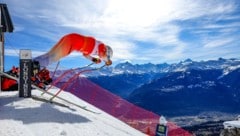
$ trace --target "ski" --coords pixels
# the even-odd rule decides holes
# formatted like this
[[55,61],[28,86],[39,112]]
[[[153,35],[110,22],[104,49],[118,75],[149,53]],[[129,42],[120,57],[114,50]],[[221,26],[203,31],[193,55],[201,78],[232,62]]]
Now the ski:
[[[55,94],[52,93],[44,90],[45,89],[40,88],[37,86],[33,84],[32,83],[32,87],[39,91],[44,92],[49,95],[52,96],[55,96],[55,99],[56,98],[63,101],[64,102],[68,103],[69,104],[77,107],[86,111],[96,114],[101,114],[98,112],[96,112],[87,108],[86,106],[82,106],[67,100],[59,96],[56,96],[55,95]],[[48,101],[52,101],[54,100],[50,100]]]
[[70,108],[70,106],[68,106],[62,103],[54,101],[52,101],[48,99],[41,97],[33,95],[30,97],[34,100],[40,101],[53,104],[59,106],[67,108]]

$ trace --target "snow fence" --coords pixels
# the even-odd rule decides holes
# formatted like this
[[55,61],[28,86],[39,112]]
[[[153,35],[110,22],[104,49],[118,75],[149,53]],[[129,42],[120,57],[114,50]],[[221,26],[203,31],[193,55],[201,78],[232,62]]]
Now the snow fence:
[[[73,94],[83,100],[95,106],[109,114],[115,117],[131,126],[136,129],[142,132],[151,136],[155,136],[156,127],[159,122],[159,120],[160,116],[152,112],[148,111],[129,102],[103,88],[99,86],[87,79],[83,77],[77,77],[73,80],[70,82],[67,81],[75,74],[70,72],[70,73],[59,80],[59,76],[55,76],[53,82],[56,87],[61,88],[65,87],[64,88],[63,90],[67,91]],[[172,122],[168,122],[167,127],[168,125],[168,135],[171,136],[191,136],[192,134],[185,130],[179,127],[173,123]],[[58,80],[58,82],[54,82],[54,81]],[[62,74],[57,74],[60,75]]]

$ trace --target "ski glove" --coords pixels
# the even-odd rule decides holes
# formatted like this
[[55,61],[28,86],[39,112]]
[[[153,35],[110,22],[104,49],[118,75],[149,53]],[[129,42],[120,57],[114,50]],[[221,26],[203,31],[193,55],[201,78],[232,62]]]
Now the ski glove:
[[98,58],[92,58],[92,61],[97,64],[102,62],[101,61],[99,58]]

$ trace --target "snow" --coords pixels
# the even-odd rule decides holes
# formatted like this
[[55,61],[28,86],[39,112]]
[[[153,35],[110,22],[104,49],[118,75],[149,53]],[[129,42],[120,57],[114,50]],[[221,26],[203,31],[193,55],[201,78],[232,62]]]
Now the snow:
[[177,86],[173,86],[169,88],[162,88],[161,91],[164,92],[172,92],[180,90],[184,88],[184,86],[182,85],[175,85]]
[[[100,110],[93,106],[66,92],[62,92],[60,95],[65,98],[77,104],[87,106],[87,108],[95,111],[101,114],[96,114],[88,112],[77,107],[71,106],[71,109],[70,109],[52,104],[34,100],[30,98],[19,98],[17,90],[16,92],[0,92],[0,136],[80,136],[78,135],[85,136],[143,136],[146,135],[137,130],[129,126],[123,122]],[[34,95],[41,95],[37,90],[33,90],[32,93]],[[53,89],[49,91],[57,91]]]
[[236,120],[234,121],[225,121],[223,124],[225,129],[230,128],[240,128],[240,120]]
[[224,68],[223,75],[223,76],[227,75],[231,72],[239,68],[240,68],[240,65],[236,65],[238,66],[230,66],[225,69]]
[[223,124],[225,129],[238,128],[240,128],[240,115],[238,115],[237,119],[232,121],[225,121]]

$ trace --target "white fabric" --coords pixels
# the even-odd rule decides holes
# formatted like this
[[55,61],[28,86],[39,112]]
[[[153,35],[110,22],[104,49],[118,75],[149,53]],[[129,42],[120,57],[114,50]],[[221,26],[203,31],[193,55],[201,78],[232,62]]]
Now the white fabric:
[[94,48],[90,54],[88,55],[93,56],[98,55],[98,48],[101,43],[102,42],[100,42],[96,40],[94,47]]

